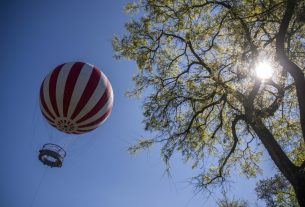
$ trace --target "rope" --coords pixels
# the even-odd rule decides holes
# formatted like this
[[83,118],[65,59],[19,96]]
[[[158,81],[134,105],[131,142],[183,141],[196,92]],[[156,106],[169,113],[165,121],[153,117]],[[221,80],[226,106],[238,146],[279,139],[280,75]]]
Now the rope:
[[37,120],[37,111],[38,103],[36,100],[35,102],[32,114],[31,127],[31,133],[30,131],[31,135],[30,142],[29,142],[31,150],[35,151],[37,150],[34,146],[34,142],[36,142],[36,132],[37,124],[36,126]]
[[41,177],[38,185],[33,198],[29,206],[29,207],[33,207],[34,204],[38,194],[38,192],[40,189],[45,176],[47,171],[47,167],[46,166]]
[[[82,154],[88,150],[88,148],[92,147],[93,143],[96,142],[97,138],[97,135],[93,134],[91,135],[87,138],[86,138],[87,140],[78,147],[77,148],[73,150],[71,149],[72,147],[70,147],[71,151],[72,151],[76,152],[74,153],[70,156],[70,161],[72,161],[73,163],[74,159],[75,159]],[[79,137],[79,138],[72,143],[74,143],[78,141],[83,137]],[[70,145],[72,146],[72,144]]]

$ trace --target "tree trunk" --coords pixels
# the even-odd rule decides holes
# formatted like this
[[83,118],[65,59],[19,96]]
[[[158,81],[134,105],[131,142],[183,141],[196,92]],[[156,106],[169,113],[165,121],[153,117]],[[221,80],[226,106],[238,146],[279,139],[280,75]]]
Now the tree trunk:
[[293,164],[284,152],[276,141],[271,133],[260,119],[256,119],[255,121],[250,124],[257,135],[267,150],[270,156],[278,168],[286,178],[292,185],[296,194],[297,199],[300,207],[305,207],[305,172],[304,168],[298,167]]
[[300,206],[301,207],[305,207],[305,172],[304,170],[300,170],[299,172],[298,170],[296,177],[295,175],[295,180],[292,184],[293,187],[296,194],[297,199]]
[[[291,161],[282,149],[273,136],[273,135],[265,125],[261,119],[257,119],[253,121],[255,122],[250,123],[251,126],[254,131],[261,141],[268,152],[271,158],[275,164],[282,173],[290,183],[293,183],[296,178],[295,173],[297,172],[298,168]],[[247,118],[250,119],[251,113],[250,113]]]

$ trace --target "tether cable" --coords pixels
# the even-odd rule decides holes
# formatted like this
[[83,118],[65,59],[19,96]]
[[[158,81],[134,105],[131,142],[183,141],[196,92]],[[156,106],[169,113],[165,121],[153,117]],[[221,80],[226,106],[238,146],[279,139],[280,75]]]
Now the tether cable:
[[41,177],[38,185],[33,198],[29,206],[29,207],[33,207],[33,206],[38,194],[38,192],[40,189],[44,179],[44,178],[46,174],[47,168],[46,166]]

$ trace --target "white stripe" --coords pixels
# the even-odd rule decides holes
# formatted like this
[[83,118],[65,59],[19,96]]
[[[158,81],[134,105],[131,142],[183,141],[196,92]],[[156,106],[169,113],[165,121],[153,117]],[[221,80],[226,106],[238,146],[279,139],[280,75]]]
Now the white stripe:
[[[55,122],[55,121],[46,111],[41,102],[41,99],[40,102],[40,107],[43,114],[48,117],[48,118],[54,122]],[[47,121],[49,122],[48,119]]]
[[72,67],[74,63],[72,62],[70,63],[64,64],[59,73],[57,81],[56,90],[56,97],[58,109],[60,117],[63,117],[63,107],[64,91],[67,78],[69,74],[70,70]]
[[[78,130],[86,130],[84,131],[90,130],[94,130],[94,129],[99,127],[100,126],[107,120],[110,115],[110,112],[107,117],[105,117],[103,121],[94,125],[86,127],[80,128],[75,129]],[[107,110],[110,108],[109,106]]]
[[82,68],[75,85],[72,96],[70,101],[70,105],[69,105],[67,117],[70,118],[76,107],[79,101],[86,86],[91,75],[93,68],[91,65],[85,64],[84,64],[83,68]]
[[53,71],[49,73],[45,79],[44,83],[43,84],[43,89],[44,99],[47,106],[51,114],[56,118],[57,116],[53,108],[50,100],[49,91],[49,83],[51,75]]
[[[77,128],[77,130],[83,131],[87,131],[90,132],[87,130],[91,130],[90,131],[100,126],[100,124],[96,124],[96,125],[88,127],[81,128]],[[88,133],[86,132],[79,132],[82,133]]]
[[108,81],[106,77],[101,73],[101,79],[100,79],[96,88],[94,92],[90,98],[87,103],[77,116],[76,116],[74,120],[78,120],[91,111],[98,102],[103,95],[106,91],[106,85]]
[[[113,93],[111,92],[110,96],[107,101],[106,103],[100,111],[99,111],[93,116],[88,119],[83,121],[78,124],[79,126],[88,124],[95,121],[104,115],[107,110],[111,107],[112,107],[113,99]],[[99,123],[98,125],[100,125]]]

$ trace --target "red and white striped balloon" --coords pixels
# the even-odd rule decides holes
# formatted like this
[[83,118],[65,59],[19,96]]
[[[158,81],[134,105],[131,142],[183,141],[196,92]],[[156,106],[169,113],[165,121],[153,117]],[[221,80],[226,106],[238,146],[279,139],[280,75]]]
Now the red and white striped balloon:
[[51,125],[59,130],[69,134],[81,134],[93,130],[102,124],[107,119],[111,112],[113,104],[113,93],[111,85],[106,76],[94,66],[90,64],[81,62],[71,62],[60,65],[47,75],[42,84],[40,90],[40,107],[43,115]]

